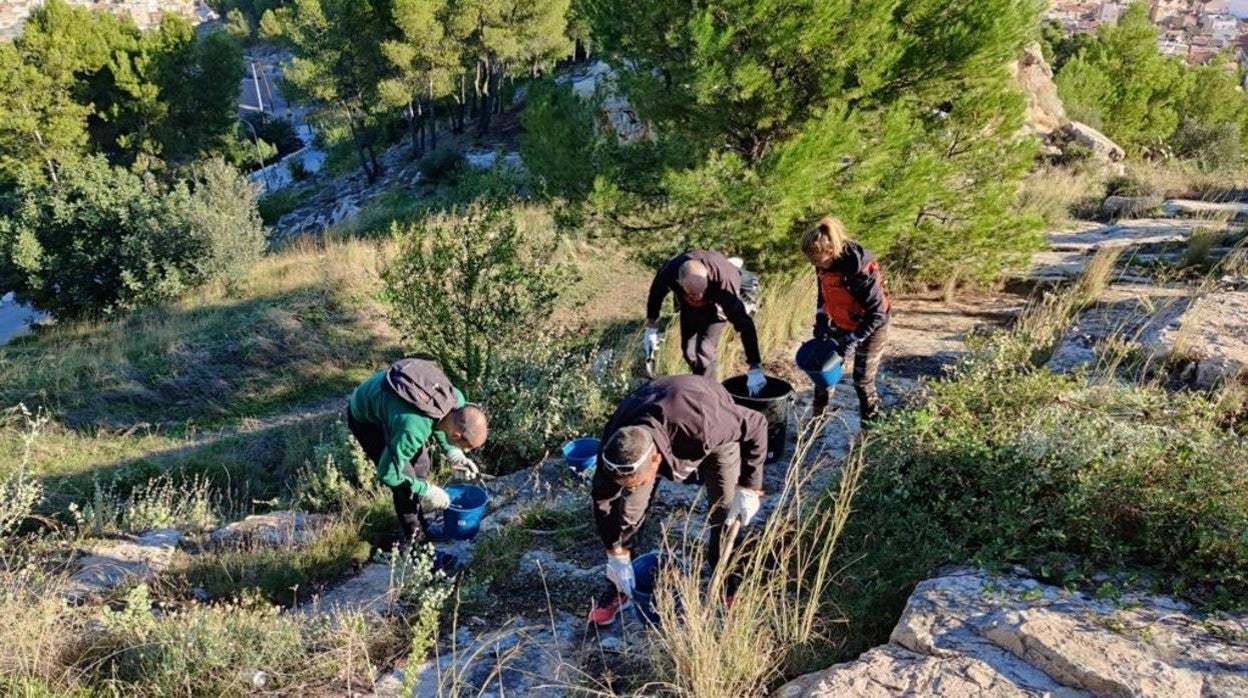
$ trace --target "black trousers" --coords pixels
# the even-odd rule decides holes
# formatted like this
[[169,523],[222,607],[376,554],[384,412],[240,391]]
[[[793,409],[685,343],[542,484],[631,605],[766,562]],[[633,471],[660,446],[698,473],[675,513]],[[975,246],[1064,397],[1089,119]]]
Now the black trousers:
[[[886,345],[889,331],[889,322],[885,322],[880,328],[858,342],[852,356],[846,356],[847,361],[853,359],[853,383],[859,402],[860,417],[873,417],[878,410],[880,401],[876,384],[876,379]],[[814,390],[814,407],[819,409],[827,405],[829,398],[829,390],[817,386]]]
[[[741,469],[740,443],[732,442],[712,450],[697,467],[698,480],[706,487],[711,508],[708,523],[711,533],[706,556],[713,568],[718,565],[721,551],[724,522],[733,503]],[[635,536],[625,543],[624,547],[635,555],[644,534],[645,516],[660,488],[657,477],[650,485],[649,491],[644,487],[638,487],[623,501],[629,519],[642,521],[641,528]]]
[[[395,510],[401,529],[401,545],[405,547],[424,541],[426,537],[425,530],[426,525],[420,503],[420,498],[413,493],[410,484],[406,483],[399,486],[391,488]],[[355,420],[348,406],[347,413],[347,421],[349,429],[370,461],[376,466],[379,462],[387,444],[386,434],[380,425]],[[404,465],[404,474],[419,478],[418,469],[421,461],[428,461],[427,449],[422,451],[415,462]],[[429,472],[426,465],[424,472]]]
[[692,374],[717,378],[716,367],[718,343],[727,323],[721,316],[718,307],[711,305],[702,308],[684,307],[680,308],[680,332],[684,359]]

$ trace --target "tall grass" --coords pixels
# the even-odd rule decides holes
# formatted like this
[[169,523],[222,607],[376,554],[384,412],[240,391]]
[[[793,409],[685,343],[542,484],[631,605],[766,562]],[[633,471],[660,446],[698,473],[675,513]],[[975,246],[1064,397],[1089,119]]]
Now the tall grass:
[[661,622],[657,630],[655,662],[657,671],[674,693],[685,696],[758,696],[770,685],[807,668],[811,661],[829,655],[837,615],[827,598],[835,577],[834,554],[846,522],[861,472],[861,459],[852,456],[845,461],[838,485],[827,493],[803,494],[815,472],[836,465],[815,454],[823,425],[822,420],[800,437],[783,489],[759,530],[747,535],[737,562],[740,578],[731,610],[725,609],[727,574],[704,575],[702,537],[687,527],[674,540],[669,536],[664,554],[685,563],[667,568],[660,577],[656,603]]
[[1087,217],[1099,209],[1103,175],[1083,167],[1043,166],[1024,179],[1019,191],[1016,207],[1020,210],[1033,213],[1041,217],[1047,225],[1055,227],[1068,226],[1075,218]]

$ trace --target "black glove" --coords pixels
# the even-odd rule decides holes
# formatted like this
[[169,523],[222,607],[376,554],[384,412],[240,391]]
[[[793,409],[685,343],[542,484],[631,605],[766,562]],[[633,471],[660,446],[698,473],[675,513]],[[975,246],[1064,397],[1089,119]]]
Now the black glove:
[[850,332],[839,331],[834,338],[838,346],[837,353],[843,357],[852,350],[859,340],[858,334]]
[[817,312],[813,330],[813,337],[817,340],[825,340],[832,337],[832,332],[828,316],[822,312]]

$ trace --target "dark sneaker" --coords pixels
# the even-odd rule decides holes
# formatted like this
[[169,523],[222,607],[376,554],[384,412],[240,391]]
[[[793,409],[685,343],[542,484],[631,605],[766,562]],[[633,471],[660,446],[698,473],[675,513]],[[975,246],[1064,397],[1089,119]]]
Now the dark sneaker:
[[603,593],[595,603],[588,616],[588,622],[600,627],[609,626],[614,622],[621,611],[631,607],[631,600],[627,595],[619,593],[613,585],[610,589]]

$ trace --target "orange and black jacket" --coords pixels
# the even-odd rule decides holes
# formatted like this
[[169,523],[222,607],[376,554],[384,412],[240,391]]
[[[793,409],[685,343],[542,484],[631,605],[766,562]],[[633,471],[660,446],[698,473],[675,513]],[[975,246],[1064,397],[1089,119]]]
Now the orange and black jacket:
[[852,332],[859,338],[867,337],[886,323],[891,306],[885,287],[883,273],[874,255],[857,243],[847,242],[842,254],[833,262],[830,269],[817,269],[818,302],[817,307],[825,312],[832,326],[846,332]]

